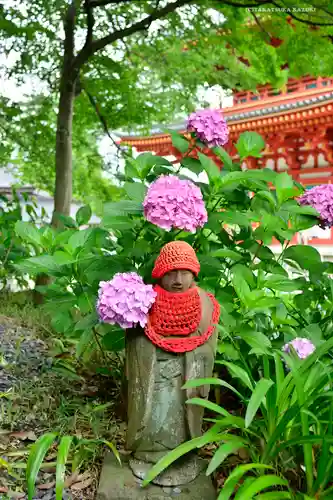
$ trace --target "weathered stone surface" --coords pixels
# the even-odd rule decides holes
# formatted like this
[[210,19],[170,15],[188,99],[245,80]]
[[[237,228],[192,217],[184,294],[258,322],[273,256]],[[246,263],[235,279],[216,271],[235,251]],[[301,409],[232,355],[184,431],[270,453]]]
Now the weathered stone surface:
[[209,477],[206,477],[204,471],[193,481],[183,486],[171,487],[163,487],[155,485],[150,485],[144,488],[141,487],[142,481],[134,476],[128,465],[128,461],[125,457],[121,467],[112,454],[108,453],[105,458],[104,464],[102,470],[99,487],[96,500],[195,500],[216,500],[216,492]]
[[[131,468],[136,476],[141,477],[141,463],[153,464],[157,462],[171,450],[190,439],[201,435],[201,431],[204,408],[198,405],[186,405],[184,401],[195,397],[208,398],[209,386],[203,386],[182,390],[185,380],[212,377],[217,337],[217,331],[204,344],[189,352],[179,354],[164,351],[154,345],[141,330],[127,332],[126,341],[126,356],[128,387],[128,425],[126,441],[126,448],[132,451],[136,462],[131,462]],[[193,463],[186,467],[180,468],[174,467],[169,469],[167,482],[163,481],[161,485],[181,485],[186,482],[185,475],[191,482],[200,471]],[[202,317],[196,335],[206,331],[211,323],[213,304],[206,294],[202,291]],[[157,484],[161,483],[158,479]]]
[[[193,481],[200,473],[204,469],[205,465],[201,459],[195,454],[187,454],[186,456],[179,459],[168,467],[165,471],[155,478],[152,482],[155,484],[163,486],[178,486],[186,484]],[[134,459],[129,459],[129,465],[135,476],[143,480],[151,468],[153,464],[140,460]]]

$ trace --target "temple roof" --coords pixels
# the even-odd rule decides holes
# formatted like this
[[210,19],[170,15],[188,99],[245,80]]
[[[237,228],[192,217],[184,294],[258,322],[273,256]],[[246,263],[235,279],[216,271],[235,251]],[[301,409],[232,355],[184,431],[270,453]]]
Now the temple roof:
[[[331,106],[333,99],[333,80],[326,78],[314,78],[306,77],[299,80],[290,80],[284,91],[277,94],[268,86],[261,87],[257,93],[247,92],[240,93],[235,96],[234,105],[221,110],[226,120],[229,124],[231,133],[235,132],[244,128],[245,122],[250,126],[260,127],[271,123],[271,119],[275,123],[282,121],[290,122],[304,120],[307,116],[313,118],[311,109],[318,108],[316,112],[320,117],[323,113],[332,115]],[[122,143],[127,143],[137,147],[142,140],[147,144],[151,141],[155,142],[158,138],[165,139],[168,135],[165,129],[184,132],[186,128],[186,120],[166,126],[159,125],[152,127],[149,135],[144,136],[139,132],[130,132],[126,134],[120,134]]]
[[246,119],[258,116],[262,116],[279,113],[300,108],[306,107],[311,105],[333,100],[333,92],[329,92],[329,93],[322,95],[293,102],[287,103],[282,103],[278,105],[241,113],[237,113],[227,116],[226,117],[226,121],[234,121],[239,120]]

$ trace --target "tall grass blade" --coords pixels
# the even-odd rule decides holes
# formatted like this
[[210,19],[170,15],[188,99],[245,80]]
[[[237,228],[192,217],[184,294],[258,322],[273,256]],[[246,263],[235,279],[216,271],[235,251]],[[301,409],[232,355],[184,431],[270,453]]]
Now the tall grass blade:
[[53,443],[57,437],[57,433],[48,433],[41,436],[35,443],[32,447],[31,451],[28,458],[27,465],[26,474],[28,490],[28,500],[32,500],[35,492],[35,485],[37,476],[41,465],[46,454]]
[[235,500],[253,500],[253,496],[259,492],[265,489],[270,487],[283,486],[288,486],[288,482],[280,477],[275,475],[266,475],[258,478],[249,485],[245,485],[239,489],[235,497]]
[[247,409],[245,417],[245,424],[247,428],[250,426],[257,412],[260,405],[264,403],[266,395],[268,391],[273,384],[273,380],[260,379],[255,388],[250,399]]
[[193,439],[182,444],[175,449],[171,451],[156,463],[148,473],[145,478],[142,484],[143,487],[146,486],[156,477],[168,467],[175,461],[182,456],[195,449],[204,446],[204,445],[219,439],[218,424],[214,426],[202,436]]
[[215,471],[228,456],[244,446],[244,441],[237,439],[233,439],[232,441],[227,443],[221,444],[215,453],[207,469],[206,474],[208,476]]
[[58,449],[57,461],[56,472],[56,500],[62,500],[63,492],[64,488],[65,478],[66,465],[70,448],[73,440],[73,436],[64,436],[61,440]]
[[229,389],[235,393],[240,399],[245,400],[246,398],[237,390],[231,385],[228,383],[222,380],[217,378],[211,377],[212,378],[196,379],[190,380],[186,382],[182,388],[182,389],[186,389],[199,387],[205,385],[218,385]]
[[220,492],[217,500],[229,500],[233,494],[236,487],[239,483],[240,479],[249,471],[265,469],[273,469],[273,468],[264,464],[256,463],[251,463],[249,464],[243,465],[236,467],[226,480]]

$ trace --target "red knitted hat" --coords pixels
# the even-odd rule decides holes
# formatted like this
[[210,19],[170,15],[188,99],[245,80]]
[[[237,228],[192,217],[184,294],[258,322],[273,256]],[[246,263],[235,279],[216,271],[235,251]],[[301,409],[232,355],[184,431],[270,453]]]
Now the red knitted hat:
[[176,241],[166,244],[161,250],[160,254],[156,260],[152,275],[153,279],[158,279],[164,276],[168,272],[178,269],[182,269],[192,271],[197,276],[200,270],[200,265],[194,250],[189,244],[183,241]]

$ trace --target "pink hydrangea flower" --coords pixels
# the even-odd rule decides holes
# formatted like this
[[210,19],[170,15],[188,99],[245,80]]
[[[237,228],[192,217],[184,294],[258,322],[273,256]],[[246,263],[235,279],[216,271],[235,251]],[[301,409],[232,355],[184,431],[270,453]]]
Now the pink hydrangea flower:
[[147,315],[156,298],[156,293],[153,289],[152,285],[146,285],[138,274],[133,271],[128,273],[119,273],[114,276],[112,280],[100,282],[100,286],[98,294],[97,309],[98,314],[101,321],[111,324],[116,324],[125,329],[132,328],[138,324],[144,327],[147,322]]
[[326,227],[330,227],[333,226],[333,185],[329,184],[325,184],[316,186],[308,190],[299,198],[299,202],[303,205],[309,205],[316,209],[319,214],[320,214],[321,224]]
[[229,132],[227,124],[222,114],[219,110],[208,109],[204,109],[199,111],[194,112],[188,117],[187,130],[195,133],[198,139],[210,147],[224,146],[229,141]]
[[170,175],[166,176],[162,175],[154,182],[150,186],[143,204],[145,217],[150,222],[168,231],[173,228],[180,229],[190,232],[194,232],[199,227],[203,227],[208,219],[206,210],[201,191],[194,183],[189,180],[182,180],[174,175]]
[[304,338],[296,338],[289,343],[285,344],[283,348],[281,349],[285,352],[290,353],[291,351],[291,346],[293,347],[297,354],[297,355],[300,359],[304,359],[310,355],[315,351],[315,346],[308,339]]

